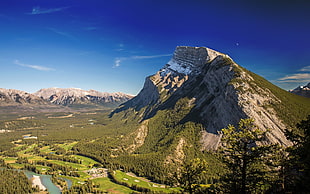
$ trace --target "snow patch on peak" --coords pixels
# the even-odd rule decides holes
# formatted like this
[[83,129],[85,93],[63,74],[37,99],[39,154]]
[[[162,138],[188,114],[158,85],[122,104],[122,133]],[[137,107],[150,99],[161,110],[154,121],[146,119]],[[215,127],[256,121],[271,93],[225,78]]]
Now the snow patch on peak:
[[216,51],[205,47],[196,47],[182,46],[178,46],[174,52],[173,56],[169,62],[167,63],[165,67],[160,70],[160,76],[164,76],[171,72],[181,73],[186,75],[199,73],[199,71],[206,63],[210,62],[216,58],[218,56],[222,56],[226,55],[222,53]]
[[191,67],[190,65],[185,65],[179,64],[176,60],[172,59],[167,63],[166,67],[170,69],[171,70],[181,73],[188,75],[189,74],[192,72]]

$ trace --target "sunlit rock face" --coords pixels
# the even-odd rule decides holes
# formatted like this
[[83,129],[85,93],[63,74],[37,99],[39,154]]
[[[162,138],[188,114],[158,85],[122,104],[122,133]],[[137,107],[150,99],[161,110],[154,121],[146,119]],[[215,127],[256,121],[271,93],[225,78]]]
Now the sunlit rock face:
[[48,102],[36,96],[26,92],[18,90],[10,89],[6,89],[0,88],[0,105],[16,105],[21,104],[19,105],[34,104],[38,104],[40,105],[49,104]]
[[161,69],[162,75],[167,73],[170,72],[174,72],[183,74],[187,75],[192,74],[198,74],[203,66],[214,59],[218,56],[223,54],[220,53],[211,49],[203,47],[194,47],[182,46],[178,46],[175,51],[173,56],[171,59],[164,68]]
[[35,95],[50,102],[54,104],[64,105],[79,104],[102,104],[113,103],[120,104],[132,98],[133,96],[127,94],[119,93],[121,92],[116,93],[98,92],[100,91],[91,90],[87,91],[77,88],[45,88],[47,89],[42,89],[33,94]]
[[137,96],[122,105],[111,113],[111,115],[124,111],[134,110],[133,112],[141,117],[141,121],[152,118],[160,110],[168,110],[174,107],[179,100],[186,98],[191,109],[189,113],[183,118],[182,122],[192,121],[203,124],[204,128],[201,134],[196,134],[201,136],[201,141],[202,149],[217,149],[220,144],[221,135],[220,131],[230,124],[237,125],[241,118],[253,118],[257,126],[262,129],[271,129],[265,143],[279,143],[286,146],[290,144],[283,132],[287,127],[276,115],[276,112],[268,105],[274,103],[282,103],[279,99],[266,88],[262,88],[257,85],[253,77],[245,70],[234,62],[229,56],[205,47],[198,47],[178,46],[172,57],[165,66],[152,76],[147,77],[143,88]]

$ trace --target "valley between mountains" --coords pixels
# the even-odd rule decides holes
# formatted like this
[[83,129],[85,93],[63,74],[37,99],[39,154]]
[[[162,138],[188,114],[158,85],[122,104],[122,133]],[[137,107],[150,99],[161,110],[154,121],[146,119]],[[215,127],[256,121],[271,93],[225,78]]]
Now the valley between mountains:
[[[303,168],[303,156],[308,162],[309,154],[304,148],[309,145],[307,133],[310,129],[302,125],[310,114],[310,99],[284,90],[272,84],[262,77],[236,64],[230,56],[206,47],[198,47],[178,46],[170,60],[156,73],[146,78],[143,88],[136,96],[120,93],[105,93],[92,90],[88,91],[74,88],[67,89],[55,88],[42,89],[33,94],[11,89],[0,89],[0,165],[6,169],[28,170],[41,174],[51,175],[51,180],[65,193],[237,193],[241,191],[245,193],[280,193],[293,191],[302,182],[300,178],[308,177],[308,169]],[[250,133],[250,144],[242,144],[248,151],[238,152],[231,142],[241,145],[245,137],[227,136],[227,131],[239,125],[237,132],[244,131]],[[230,165],[235,165],[236,170],[248,161],[249,165],[240,176],[227,179],[233,172]],[[30,188],[27,181],[23,185],[28,189],[27,193],[42,192],[39,188]],[[284,160],[297,162],[291,165],[283,164],[280,154]],[[298,172],[293,180],[289,176],[292,172]],[[245,181],[240,188],[234,183]],[[268,164],[258,158],[263,158],[273,164]],[[237,157],[236,163],[227,160]],[[305,185],[299,191],[308,191]],[[252,178],[244,179],[243,175],[247,175]],[[233,153],[228,158],[226,153]],[[239,155],[245,156],[240,160]]]

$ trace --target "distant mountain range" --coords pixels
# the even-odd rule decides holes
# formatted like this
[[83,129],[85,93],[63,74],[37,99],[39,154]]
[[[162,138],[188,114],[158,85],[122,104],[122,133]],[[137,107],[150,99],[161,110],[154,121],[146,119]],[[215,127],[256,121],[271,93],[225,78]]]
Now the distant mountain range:
[[289,92],[302,96],[309,98],[310,98],[310,81],[308,84],[304,86],[300,86],[292,90],[289,90]]
[[91,105],[96,106],[115,107],[124,102],[125,102],[134,96],[122,93],[113,93],[101,92],[93,90],[87,91],[81,89],[73,88],[52,88],[42,89],[32,94],[23,91],[11,89],[6,89],[0,88],[0,105],[3,106],[28,105],[49,105],[53,104],[57,105],[70,106]]
[[12,89],[6,89],[0,88],[0,105],[27,105],[25,104],[32,105],[45,105],[49,104],[49,102],[37,96],[23,91]]
[[86,91],[81,89],[75,88],[48,88],[46,89],[42,89],[34,93],[35,96],[37,96],[54,104],[64,105],[67,106],[81,104],[87,105],[88,104],[108,106],[116,106],[124,102],[125,102],[133,97],[132,95],[125,94],[120,92],[114,93],[101,92],[93,90]]

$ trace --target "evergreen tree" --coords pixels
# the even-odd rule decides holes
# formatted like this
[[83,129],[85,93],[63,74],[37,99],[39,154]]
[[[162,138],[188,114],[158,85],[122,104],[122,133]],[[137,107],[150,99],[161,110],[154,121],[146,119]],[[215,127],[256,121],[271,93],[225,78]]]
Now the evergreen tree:
[[205,178],[205,174],[207,170],[207,165],[206,161],[199,158],[197,158],[186,162],[182,165],[180,169],[179,169],[174,173],[174,177],[177,181],[179,185],[183,190],[186,193],[190,193],[190,194],[194,193],[198,193],[202,183],[203,184],[204,184],[206,179]]
[[291,131],[287,131],[286,135],[288,139],[292,141],[294,145],[287,149],[289,153],[289,157],[288,168],[286,172],[288,174],[289,179],[286,179],[287,189],[285,189],[292,192],[305,193],[310,193],[310,184],[309,186],[310,178],[310,115],[308,115],[307,119],[302,121],[296,125],[297,129]]
[[15,194],[20,193],[25,194],[32,193],[36,190],[34,188],[33,190],[31,183],[23,172],[21,172],[14,170],[4,169],[0,169],[0,193],[3,194],[9,194],[13,193]]
[[223,148],[220,150],[223,154],[223,162],[227,165],[228,171],[226,175],[223,179],[221,188],[224,192],[245,194],[246,193],[260,193],[265,191],[271,187],[270,183],[272,180],[270,160],[272,162],[272,154],[275,148],[275,145],[265,145],[261,142],[264,140],[265,136],[268,131],[263,131],[257,128],[254,124],[254,119],[241,119],[237,128],[230,124],[226,129],[222,129],[223,138],[222,136]]

